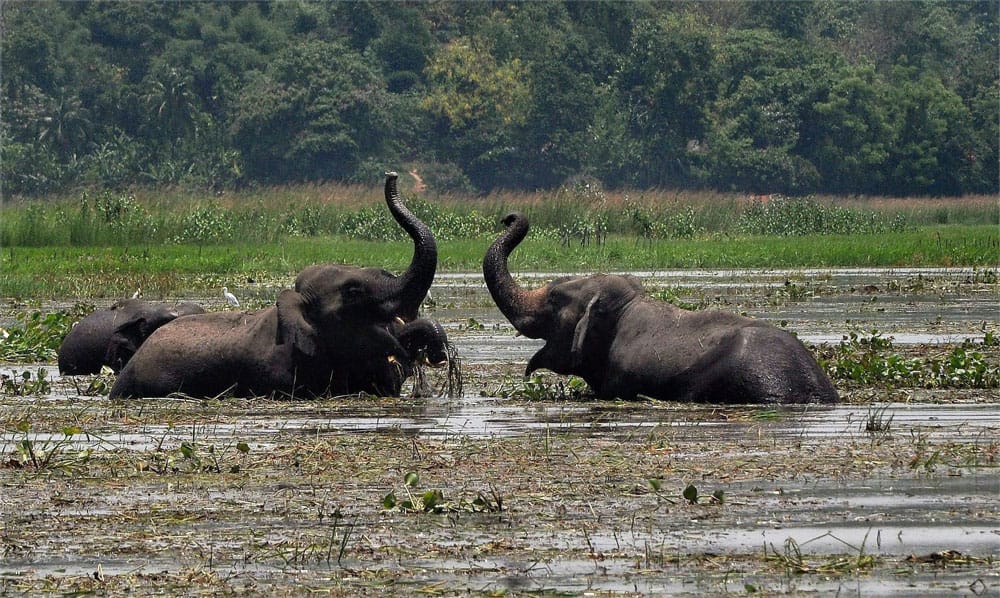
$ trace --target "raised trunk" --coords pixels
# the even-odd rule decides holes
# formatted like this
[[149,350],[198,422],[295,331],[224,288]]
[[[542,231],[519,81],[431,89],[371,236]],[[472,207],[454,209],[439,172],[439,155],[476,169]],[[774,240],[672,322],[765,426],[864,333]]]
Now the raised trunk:
[[432,284],[436,272],[437,256],[436,241],[429,227],[417,218],[402,202],[397,189],[397,173],[387,171],[385,185],[385,200],[394,219],[408,234],[414,242],[414,254],[408,269],[398,277],[398,288],[392,290],[397,294],[400,307],[399,314],[403,319],[409,321],[417,318],[420,306]]
[[541,338],[545,330],[544,324],[546,291],[545,287],[533,290],[526,290],[517,285],[510,274],[508,266],[508,256],[526,236],[529,226],[527,216],[515,211],[504,218],[505,231],[491,245],[483,260],[483,272],[489,290],[494,301],[504,315],[520,333],[530,338]]

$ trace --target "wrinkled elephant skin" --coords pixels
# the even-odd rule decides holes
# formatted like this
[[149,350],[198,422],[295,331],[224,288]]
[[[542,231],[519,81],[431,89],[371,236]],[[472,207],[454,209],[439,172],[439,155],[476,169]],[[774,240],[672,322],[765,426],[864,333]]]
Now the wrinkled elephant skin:
[[505,230],[490,247],[484,259],[484,275],[494,301],[518,331],[528,337],[545,339],[545,344],[529,361],[525,375],[543,367],[557,373],[582,377],[599,397],[633,399],[640,395],[663,400],[721,403],[832,403],[839,400],[835,388],[807,348],[794,335],[761,321],[717,310],[689,311],[646,297],[638,277],[602,274],[561,277],[535,290],[522,289],[509,274],[507,257],[528,233],[528,220],[523,214],[513,213],[504,218]]
[[114,397],[149,397],[180,393],[196,397],[213,397],[227,392],[238,396],[355,394],[361,392],[396,397],[406,376],[410,375],[418,352],[433,353],[448,343],[439,324],[418,318],[418,310],[434,278],[437,256],[436,242],[430,230],[403,205],[396,189],[396,173],[387,173],[385,188],[387,207],[414,242],[414,256],[407,270],[398,277],[382,269],[326,264],[308,266],[297,276],[294,287],[281,292],[274,306],[259,311],[213,313],[181,319],[161,328],[145,342],[120,375],[110,394]]

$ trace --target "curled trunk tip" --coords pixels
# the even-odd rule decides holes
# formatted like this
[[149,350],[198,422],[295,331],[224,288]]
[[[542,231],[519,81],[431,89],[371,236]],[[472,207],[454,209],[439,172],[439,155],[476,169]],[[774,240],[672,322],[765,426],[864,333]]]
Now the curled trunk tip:
[[432,283],[436,271],[437,253],[436,241],[429,227],[415,216],[403,203],[398,192],[397,185],[398,173],[387,170],[385,184],[385,200],[391,214],[398,224],[404,229],[414,242],[414,254],[408,269],[399,278],[399,282],[395,294],[399,303],[399,314],[408,321],[417,318],[420,305],[424,299]]
[[545,288],[526,290],[520,287],[513,279],[509,271],[508,258],[510,254],[526,236],[529,228],[528,218],[521,212],[512,212],[502,219],[505,229],[489,248],[483,260],[484,277],[492,297],[501,311],[518,331],[530,338],[540,338],[544,332],[543,314],[542,310],[547,292]]

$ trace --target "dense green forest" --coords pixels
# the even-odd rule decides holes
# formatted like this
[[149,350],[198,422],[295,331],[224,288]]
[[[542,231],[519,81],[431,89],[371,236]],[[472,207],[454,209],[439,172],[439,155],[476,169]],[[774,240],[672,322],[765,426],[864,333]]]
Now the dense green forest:
[[896,195],[953,195],[998,192],[998,29],[998,3],[937,1],[547,2],[358,1],[346,2],[76,2],[8,0],[2,3],[2,176],[5,195],[52,193],[82,186],[178,185],[215,189],[312,181],[377,182],[385,167],[416,169],[433,191],[484,192],[494,189],[548,189],[582,178],[613,188],[704,188],[762,193],[826,193]]

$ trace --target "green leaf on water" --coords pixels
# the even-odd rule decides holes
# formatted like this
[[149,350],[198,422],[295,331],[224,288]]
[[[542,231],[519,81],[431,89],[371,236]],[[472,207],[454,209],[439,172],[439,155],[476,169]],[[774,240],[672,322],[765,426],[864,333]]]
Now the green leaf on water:
[[65,436],[70,437],[76,434],[80,434],[82,430],[76,426],[68,426],[63,428],[62,427],[62,432]]
[[404,481],[405,485],[411,487],[415,487],[419,482],[419,477],[417,473],[413,472],[408,472],[404,477]]
[[185,458],[189,459],[193,459],[195,455],[195,449],[191,444],[187,442],[182,442],[180,449],[181,453]]
[[239,442],[236,446],[237,450],[242,453],[245,454],[249,453],[250,449],[249,445],[245,442]]
[[397,503],[396,497],[394,493],[390,492],[384,497],[382,502],[383,508],[387,509],[391,509],[395,507]]
[[443,493],[439,490],[429,490],[422,495],[423,510],[428,511],[432,511],[442,503],[444,502]]
[[27,433],[31,427],[31,423],[27,420],[23,420],[18,422],[16,426],[17,431],[24,433]]
[[712,495],[713,499],[720,503],[724,503],[725,496],[723,490],[715,490]]
[[660,492],[662,485],[662,480],[657,478],[650,478],[648,482],[652,490],[656,492]]
[[688,485],[684,490],[682,494],[683,498],[693,504],[697,503],[698,495],[697,488],[693,485]]

